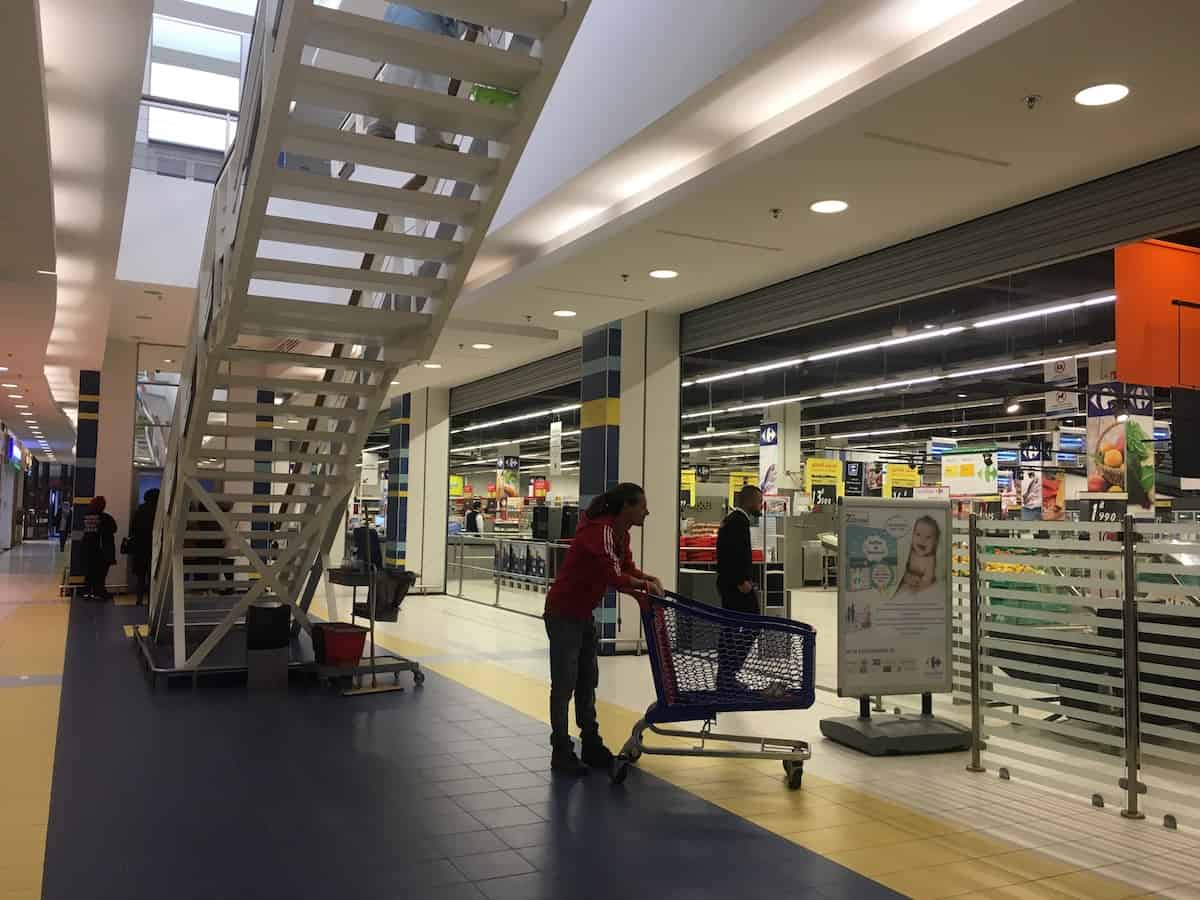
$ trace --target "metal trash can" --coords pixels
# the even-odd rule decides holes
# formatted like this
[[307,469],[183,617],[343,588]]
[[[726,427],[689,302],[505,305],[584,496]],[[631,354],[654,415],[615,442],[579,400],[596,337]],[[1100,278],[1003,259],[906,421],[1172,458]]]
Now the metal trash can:
[[277,602],[264,602],[251,605],[247,611],[246,624],[248,688],[252,690],[282,690],[287,688],[290,657],[290,641],[291,619],[290,606]]

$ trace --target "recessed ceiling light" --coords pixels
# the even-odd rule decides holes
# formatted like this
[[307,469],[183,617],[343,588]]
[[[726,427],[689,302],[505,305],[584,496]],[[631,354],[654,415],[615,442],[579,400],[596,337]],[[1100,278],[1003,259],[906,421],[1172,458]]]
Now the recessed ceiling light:
[[37,270],[37,274],[41,275],[56,276],[56,271],[50,270]]
[[679,273],[675,270],[667,269],[657,269],[649,272],[649,277],[657,279],[673,279],[677,277]]
[[0,372],[7,372],[8,368],[4,366],[0,366]]
[[957,396],[958,398],[962,399],[967,397],[967,394],[963,393],[958,393]]
[[1018,412],[1021,408],[1021,404],[1016,401],[1011,401],[1006,406],[1006,412],[1010,414],[1014,414]]
[[493,349],[493,345],[492,344],[480,342],[472,344],[472,349],[479,350],[483,351]]
[[174,359],[168,358],[164,358],[163,362],[166,363],[174,363],[175,361]]
[[810,210],[816,213],[823,214],[834,214],[843,212],[848,209],[848,205],[845,201],[832,199],[814,202],[810,206]]
[[426,362],[422,364],[423,368],[432,370],[441,369],[442,365],[438,363],[432,362]]
[[19,394],[10,394],[7,396],[11,399],[23,399],[23,395]]
[[283,397],[278,397],[274,399],[274,405],[283,405],[284,401]]
[[14,407],[18,409],[28,409],[31,407],[27,404],[14,404]]
[[0,385],[0,387],[14,389],[18,387],[18,384],[12,383],[4,383]]
[[1123,84],[1113,83],[1092,86],[1079,91],[1074,98],[1077,104],[1085,106],[1100,106],[1107,105],[1121,101],[1130,93],[1129,88]]
[[31,417],[33,414],[29,412],[23,412],[19,415],[27,417]]
[[570,318],[574,317],[578,314],[572,310],[563,309],[561,310],[556,310],[552,313],[555,317],[564,318]]

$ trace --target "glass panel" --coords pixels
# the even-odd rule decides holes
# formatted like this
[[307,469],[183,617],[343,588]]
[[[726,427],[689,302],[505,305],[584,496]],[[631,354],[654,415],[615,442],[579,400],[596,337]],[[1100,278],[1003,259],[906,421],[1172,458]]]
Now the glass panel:
[[236,133],[236,122],[201,114],[155,107],[148,109],[148,140],[225,152],[231,144]]
[[190,0],[196,4],[250,16],[254,16],[256,12],[257,0]]
[[169,426],[171,424],[179,388],[174,385],[158,383],[142,383],[137,385],[136,399],[137,425]]
[[232,62],[240,64],[242,38],[239,33],[222,30],[155,15],[153,29],[153,42],[154,46]]
[[239,102],[239,78],[155,62],[151,63],[150,82],[151,93],[158,97],[237,111]]

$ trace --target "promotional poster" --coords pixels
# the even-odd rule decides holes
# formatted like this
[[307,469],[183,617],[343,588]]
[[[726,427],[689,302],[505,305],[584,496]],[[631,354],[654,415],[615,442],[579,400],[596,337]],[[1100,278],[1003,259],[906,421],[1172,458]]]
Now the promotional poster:
[[1087,488],[1089,493],[1110,493],[1127,495],[1127,512],[1137,518],[1154,518],[1155,480],[1153,429],[1153,389],[1140,386],[1111,383],[1096,386],[1088,395],[1087,444]]
[[501,455],[497,460],[496,483],[496,495],[499,507],[499,518],[503,521],[519,521],[522,502],[519,484],[520,468],[520,456]]
[[882,496],[894,498],[912,498],[915,490],[921,483],[921,475],[917,468],[899,463],[887,463],[884,474]]
[[811,457],[806,460],[804,478],[805,492],[810,497],[813,506],[821,506],[836,505],[837,499],[843,492],[842,479],[843,465],[840,460],[820,457]]
[[846,496],[863,496],[865,488],[865,464],[857,461],[845,461],[843,474],[844,490]]
[[989,496],[998,494],[998,469],[995,450],[973,451],[956,451],[945,452],[942,457],[942,482],[948,486],[953,496]]
[[949,504],[943,501],[846,498],[843,504],[839,539],[842,553],[838,590],[839,630],[838,694],[842,696],[887,695],[949,691],[951,687],[951,522]]

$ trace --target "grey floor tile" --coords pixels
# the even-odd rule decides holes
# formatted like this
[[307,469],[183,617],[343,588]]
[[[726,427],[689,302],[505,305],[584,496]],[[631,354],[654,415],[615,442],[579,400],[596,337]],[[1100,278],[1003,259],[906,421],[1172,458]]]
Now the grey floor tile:
[[498,787],[506,790],[538,787],[546,783],[536,774],[525,770],[519,763],[513,762],[510,764],[517,767],[519,771],[510,773],[489,775],[490,780]]
[[448,797],[461,797],[467,794],[485,794],[499,789],[492,782],[490,778],[484,778],[478,775],[473,777],[461,778],[454,781],[441,781],[442,789]]
[[508,845],[503,841],[492,831],[483,830],[465,833],[445,835],[430,839],[430,843],[438,852],[442,856],[452,859],[478,853],[495,852],[501,850],[508,849]]
[[520,763],[514,760],[506,759],[472,764],[468,767],[482,776],[488,777],[494,780],[495,776],[516,774],[523,775],[528,772]]
[[483,830],[485,826],[474,816],[465,812],[460,813],[429,817],[420,823],[420,831],[425,835],[431,837]]
[[535,780],[532,785],[524,787],[506,787],[507,792],[515,799],[523,804],[541,803],[551,800],[558,792],[556,786],[538,779],[530,773]]
[[420,895],[420,900],[487,900],[486,895],[473,885],[467,882],[458,884],[423,890]]
[[517,808],[490,810],[483,810],[471,814],[488,828],[497,829],[533,824],[542,821],[543,817],[525,807],[515,807]]
[[469,881],[478,882],[482,880],[505,877],[529,873],[534,871],[534,867],[514,850],[507,850],[471,855],[454,859],[454,866],[466,876]]
[[493,791],[488,793],[471,794],[454,798],[459,807],[468,812],[501,809],[516,807],[522,804],[504,791]]
[[388,881],[398,887],[406,889],[418,889],[459,883],[469,879],[448,859],[439,859],[424,862],[405,867],[388,876]]
[[478,882],[476,886],[484,893],[489,900],[565,900],[565,896],[562,892],[562,887],[552,875],[540,872]]
[[[525,859],[538,871],[547,871],[558,867],[564,864],[564,853],[553,844],[547,844],[524,848],[517,851]],[[567,865],[571,864],[568,856]]]
[[461,780],[474,777],[473,772],[469,767],[459,761],[455,761],[450,765],[433,768],[416,769],[413,776],[420,781],[440,782]]
[[559,836],[559,828],[550,822],[540,821],[532,824],[501,828],[495,829],[495,834],[509,846],[515,849],[521,849],[549,843]]

